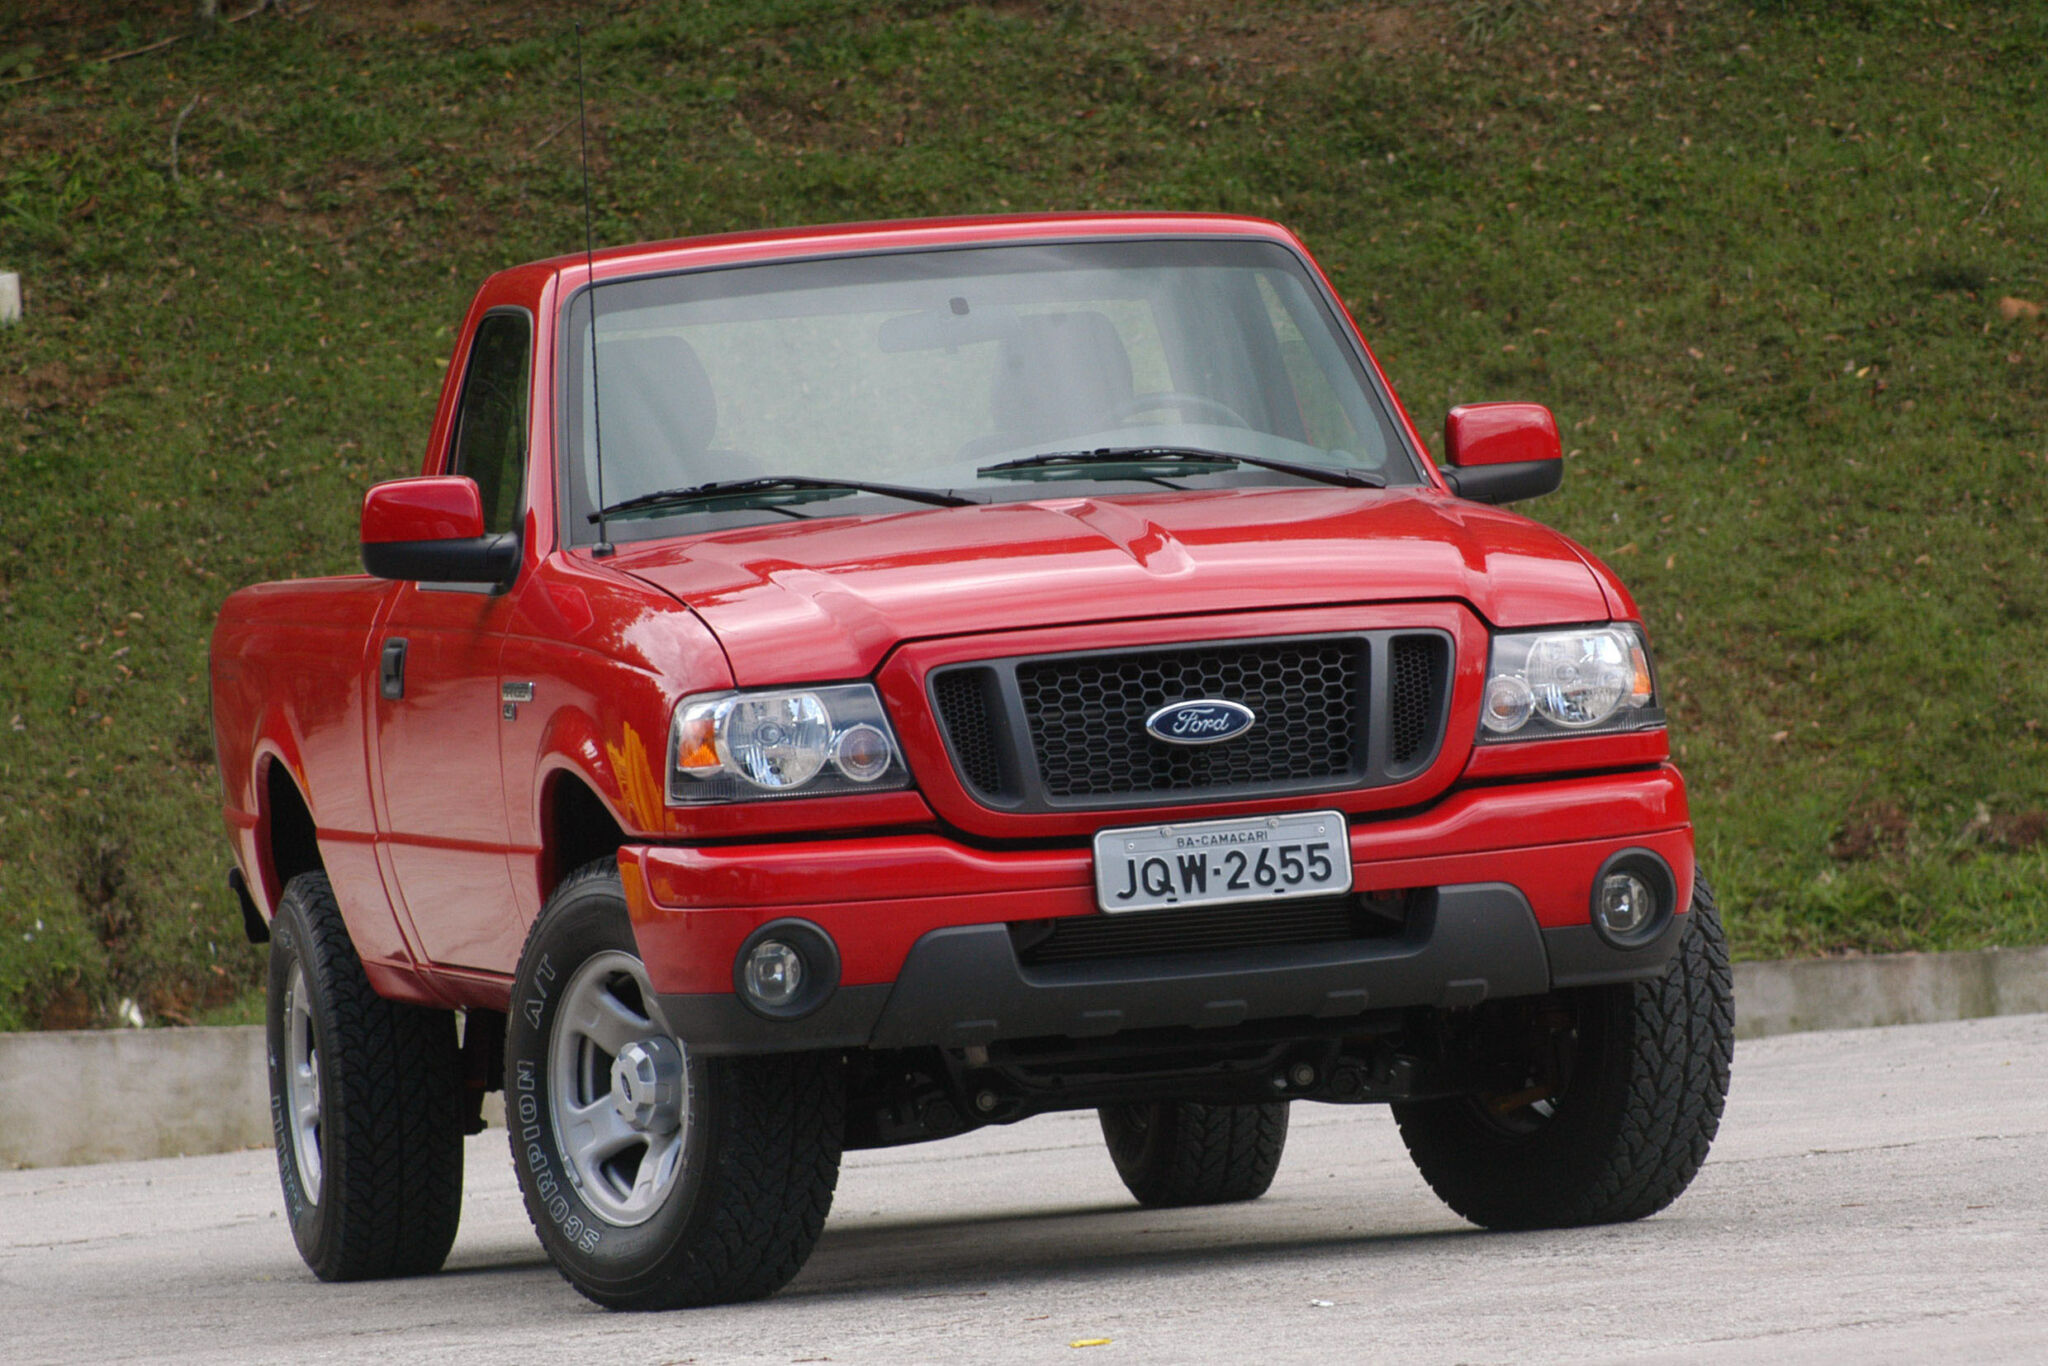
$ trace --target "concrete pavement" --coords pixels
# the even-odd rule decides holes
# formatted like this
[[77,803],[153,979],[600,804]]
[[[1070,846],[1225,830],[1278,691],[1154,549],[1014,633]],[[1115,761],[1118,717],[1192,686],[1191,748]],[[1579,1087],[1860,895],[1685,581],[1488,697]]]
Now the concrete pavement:
[[755,1305],[654,1316],[615,1316],[589,1306],[549,1269],[524,1220],[499,1130],[472,1139],[463,1229],[446,1274],[414,1281],[327,1287],[303,1270],[281,1219],[276,1173],[265,1152],[0,1174],[0,1317],[10,1361],[499,1361],[538,1357],[630,1362],[961,1361],[1293,1362],[1772,1361],[2048,1360],[2048,1015],[1789,1036],[1743,1043],[1724,1131],[1700,1180],[1669,1212],[1635,1225],[1511,1236],[1477,1232],[1448,1214],[1415,1176],[1384,1109],[1297,1106],[1287,1161],[1270,1196],[1249,1206],[1155,1214],[1134,1207],[1114,1177],[1091,1116],[1052,1116],[946,1143],[850,1155],[825,1237],[806,1271],[782,1295]]

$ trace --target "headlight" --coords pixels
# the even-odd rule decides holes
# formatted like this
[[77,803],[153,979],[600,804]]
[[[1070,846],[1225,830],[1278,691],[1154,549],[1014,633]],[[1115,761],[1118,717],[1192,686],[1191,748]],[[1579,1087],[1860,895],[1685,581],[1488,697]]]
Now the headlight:
[[685,698],[675,709],[669,741],[667,791],[670,805],[683,805],[903,788],[910,780],[877,695],[871,685],[862,684],[796,689],[761,690]]
[[1597,731],[1629,730],[1662,724],[1648,651],[1639,629],[1628,623],[1568,630],[1500,635],[1494,638],[1481,708],[1481,740],[1522,739]]

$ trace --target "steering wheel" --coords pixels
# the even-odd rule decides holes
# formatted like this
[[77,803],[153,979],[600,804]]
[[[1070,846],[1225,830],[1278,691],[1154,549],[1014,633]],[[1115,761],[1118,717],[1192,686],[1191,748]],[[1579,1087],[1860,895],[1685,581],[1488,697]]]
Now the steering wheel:
[[1165,391],[1137,396],[1119,405],[1114,412],[1114,418],[1120,422],[1144,413],[1170,409],[1188,412],[1192,415],[1205,414],[1227,425],[1250,430],[1252,424],[1232,407],[1208,396],[1180,391]]

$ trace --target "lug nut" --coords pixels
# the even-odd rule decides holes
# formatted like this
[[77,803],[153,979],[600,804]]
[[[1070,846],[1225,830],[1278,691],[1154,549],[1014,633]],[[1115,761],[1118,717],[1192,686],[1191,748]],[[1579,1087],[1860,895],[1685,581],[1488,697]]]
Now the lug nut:
[[1294,1086],[1305,1088],[1312,1085],[1316,1079],[1317,1073],[1313,1066],[1305,1062],[1296,1062],[1289,1071],[1289,1078]]
[[999,1097],[992,1090],[983,1090],[976,1095],[975,1102],[977,1109],[983,1113],[993,1112],[999,1104]]

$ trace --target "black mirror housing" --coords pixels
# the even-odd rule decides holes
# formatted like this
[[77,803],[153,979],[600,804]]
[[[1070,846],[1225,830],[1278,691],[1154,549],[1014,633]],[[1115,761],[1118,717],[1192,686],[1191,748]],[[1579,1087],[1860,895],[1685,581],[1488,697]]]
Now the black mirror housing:
[[498,588],[508,585],[516,574],[521,554],[518,535],[509,532],[470,538],[373,542],[360,543],[365,571],[378,578],[419,582],[478,585]]
[[1505,463],[1442,468],[1440,472],[1451,492],[1467,500],[1496,505],[1537,497],[1555,491],[1561,484],[1563,464],[1559,459],[1540,459]]

